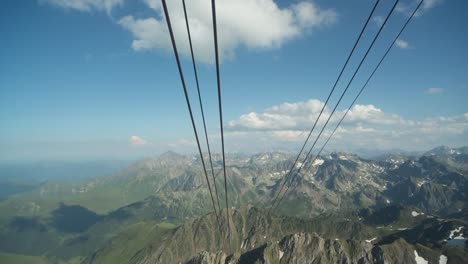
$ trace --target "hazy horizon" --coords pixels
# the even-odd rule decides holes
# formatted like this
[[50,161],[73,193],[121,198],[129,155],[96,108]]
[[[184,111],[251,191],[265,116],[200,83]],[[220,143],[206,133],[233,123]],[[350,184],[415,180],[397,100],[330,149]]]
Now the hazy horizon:
[[[173,149],[161,150],[133,156],[71,156],[32,158],[4,159],[0,160],[0,165],[6,165],[44,163],[68,163],[72,164],[101,162],[102,163],[110,163],[119,162],[126,164],[149,158],[157,158],[161,155],[166,153],[173,152],[177,154],[189,156],[199,156],[199,154],[194,147],[192,151],[188,151],[187,149],[178,151]],[[391,154],[420,155],[439,147],[448,147],[454,149],[467,147],[468,145],[452,146],[442,145],[438,145],[428,148],[408,150],[398,148],[392,149],[373,149],[369,148],[351,149],[335,149],[329,148],[323,151],[320,155],[327,155],[331,153],[337,153],[342,152],[344,153],[355,154],[363,158],[376,158],[382,155]],[[240,155],[251,156],[264,153],[278,152],[287,154],[296,155],[299,149],[278,149],[267,149],[255,151],[226,151],[226,157],[232,157],[236,155]],[[205,159],[208,159],[208,154],[205,150],[203,153]],[[222,155],[218,152],[212,152],[212,155]],[[318,150],[312,152],[312,154],[317,154]]]

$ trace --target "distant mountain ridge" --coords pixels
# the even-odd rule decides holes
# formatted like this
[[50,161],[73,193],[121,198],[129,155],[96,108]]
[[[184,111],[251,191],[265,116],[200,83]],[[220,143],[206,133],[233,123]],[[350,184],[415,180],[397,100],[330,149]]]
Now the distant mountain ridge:
[[[332,209],[349,208],[359,208],[365,206],[379,206],[388,204],[394,201],[404,201],[420,206],[424,210],[444,210],[448,214],[460,209],[464,198],[467,194],[468,159],[464,152],[467,148],[451,149],[441,147],[430,151],[425,156],[410,158],[403,157],[371,160],[347,153],[333,153],[321,156],[312,165],[308,159],[304,167],[311,167],[310,171],[303,170],[300,176],[293,176],[298,180],[294,188],[297,191],[289,193],[284,201],[283,212],[295,214],[300,210],[310,216]],[[197,156],[182,155],[172,152],[166,152],[159,157],[141,160],[110,176],[91,179],[83,183],[46,183],[17,198],[0,203],[0,207],[19,208],[9,213],[24,215],[35,214],[38,208],[53,210],[60,202],[71,203],[78,203],[98,213],[103,214],[134,202],[141,201],[149,196],[170,197],[174,191],[184,196],[207,195],[206,179]],[[283,179],[291,167],[295,157],[288,153],[272,152],[247,156],[237,155],[226,159],[229,200],[233,206],[249,203],[265,206],[278,191]],[[215,160],[215,173],[219,194],[224,195],[221,165]],[[432,197],[440,203],[430,202]],[[424,200],[426,204],[419,203],[417,199]],[[29,203],[27,207],[18,203],[24,204]],[[208,180],[212,181],[211,174]]]

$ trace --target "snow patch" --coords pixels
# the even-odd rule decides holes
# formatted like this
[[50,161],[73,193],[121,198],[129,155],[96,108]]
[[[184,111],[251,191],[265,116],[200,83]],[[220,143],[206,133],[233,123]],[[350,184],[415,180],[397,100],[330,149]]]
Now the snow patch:
[[424,215],[424,213],[419,213],[415,211],[412,211],[411,214],[413,217],[416,217],[420,215]]
[[388,199],[386,199],[386,203],[389,204],[390,204],[390,200]]
[[399,160],[391,158],[389,161],[390,162],[394,164],[400,164],[404,162],[403,160]]
[[439,264],[446,264],[448,259],[447,258],[445,255],[441,255],[439,259]]
[[417,186],[420,187],[427,182],[424,180],[422,181],[417,183]]
[[345,156],[340,155],[339,158],[341,160],[347,160],[349,159]]
[[322,159],[317,159],[312,163],[312,167],[313,165],[314,167],[322,165],[324,162],[324,160]]
[[460,230],[464,228],[464,226],[461,226],[453,230],[451,230],[451,232],[449,236],[449,239],[464,239],[463,235],[462,237],[463,234],[458,235],[460,236],[454,237],[455,233],[459,233],[462,231]]
[[408,230],[408,228],[406,227],[404,228],[398,228],[399,232],[400,231]]
[[377,237],[376,237],[373,238],[368,240],[364,240],[368,243],[373,243],[371,242],[377,239]]
[[280,261],[281,259],[284,254],[284,252],[280,250],[279,251],[279,257]]
[[423,258],[420,256],[418,254],[416,250],[414,250],[415,258],[416,263],[419,264],[428,264],[428,261]]

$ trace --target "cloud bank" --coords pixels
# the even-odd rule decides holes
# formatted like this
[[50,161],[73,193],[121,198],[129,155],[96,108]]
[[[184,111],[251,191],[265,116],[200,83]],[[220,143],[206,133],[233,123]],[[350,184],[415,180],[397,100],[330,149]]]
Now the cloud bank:
[[[330,145],[338,149],[361,148],[372,148],[389,149],[393,148],[412,149],[425,149],[429,146],[445,145],[464,145],[468,139],[468,113],[452,116],[440,116],[416,120],[406,119],[399,115],[386,112],[372,104],[358,105],[353,106],[341,126],[334,135]],[[291,103],[284,103],[265,109],[260,112],[253,112],[242,115],[238,118],[230,121],[226,124],[226,130],[237,140],[244,140],[251,143],[256,142],[263,142],[271,147],[289,145],[293,142],[299,143],[303,142],[320,112],[323,102],[315,99]],[[317,147],[320,147],[339,121],[346,110],[342,109],[336,112],[332,117]],[[330,115],[330,109],[326,107],[315,131],[314,136],[318,133]]]

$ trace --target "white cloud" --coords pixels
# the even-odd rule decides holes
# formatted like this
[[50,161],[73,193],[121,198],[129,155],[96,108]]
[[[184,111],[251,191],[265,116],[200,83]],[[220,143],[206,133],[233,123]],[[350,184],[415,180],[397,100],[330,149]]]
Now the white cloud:
[[425,11],[430,9],[442,3],[444,1],[442,0],[425,0],[422,5],[422,10],[424,10]]
[[131,136],[129,140],[130,144],[134,146],[138,146],[147,145],[148,143],[147,141],[138,136],[134,136],[136,135],[132,136]]
[[134,50],[142,50],[156,48],[167,48],[169,44],[169,39],[160,36],[166,36],[167,32],[165,25],[161,23],[157,20],[153,18],[143,19],[134,19],[133,16],[126,16],[119,20],[119,24],[131,31],[136,39],[132,41],[132,46]]
[[[224,58],[232,58],[235,54],[235,50],[240,47],[245,47],[249,49],[271,49],[281,47],[285,42],[302,36],[305,32],[335,22],[337,16],[335,11],[331,9],[323,9],[311,1],[305,1],[286,7],[281,8],[272,0],[217,0],[218,33],[220,56]],[[137,18],[130,15],[121,19],[118,23],[133,34],[134,38],[132,46],[135,51],[150,50],[171,50],[171,45],[160,1],[156,0],[145,0],[145,3],[157,13],[157,17]],[[214,61],[211,7],[210,1],[200,0],[192,0],[186,2],[190,23],[193,43],[197,58],[202,61],[210,63]],[[170,13],[171,21],[179,50],[184,55],[189,56],[189,49],[184,17],[181,1],[170,0],[167,5]]]
[[313,27],[317,27],[323,25],[328,25],[336,22],[337,16],[336,12],[330,9],[324,10],[321,9],[316,5],[311,2],[300,2],[292,6],[292,10],[294,11],[296,20],[299,25],[304,28]]
[[[405,149],[422,149],[443,144],[456,146],[465,144],[468,139],[468,113],[454,116],[444,116],[414,120],[406,119],[396,114],[387,113],[373,105],[354,105],[330,142],[330,148],[339,149],[361,148],[386,149],[400,148]],[[226,127],[228,138],[227,142],[234,141],[234,145],[249,147],[260,147],[273,149],[283,147],[296,148],[305,140],[318,114],[323,103],[317,99],[293,103],[285,103],[268,108],[259,113],[253,112],[241,116],[237,119],[229,121]],[[334,128],[346,109],[343,109],[335,113],[318,143],[317,148],[321,147],[323,143]],[[312,136],[313,141],[325,122],[330,114],[330,110],[326,108],[319,124]]]
[[[345,120],[342,122],[347,123],[363,123],[381,125],[396,125],[401,124],[405,121],[397,115],[393,114],[385,113],[380,109],[371,104],[369,105],[363,105],[355,104],[352,108],[347,115]],[[338,116],[342,116],[345,110],[338,112]]]
[[402,39],[397,39],[395,42],[396,46],[402,49],[406,49],[410,48],[410,44],[406,41]]
[[[288,41],[298,38],[312,30],[334,23],[338,17],[334,9],[324,9],[320,7],[311,0],[294,3],[287,7],[279,7],[274,0],[217,0],[216,5],[217,9],[219,49],[221,59],[234,58],[236,49],[243,48],[259,50],[279,48]],[[155,16],[140,17],[130,14],[119,19],[118,23],[133,34],[132,48],[136,51],[155,50],[171,51],[171,44],[160,0],[143,0],[144,4],[155,12]],[[211,1],[201,0],[186,1],[193,43],[198,60],[208,63],[214,62],[211,5]],[[61,8],[77,10],[85,12],[96,11],[106,11],[109,15],[115,7],[122,6],[126,0],[37,0],[41,3],[47,3]],[[180,53],[188,57],[190,53],[184,15],[181,0],[168,0],[167,2],[175,37]]]
[[381,16],[374,16],[372,19],[372,20],[378,27],[382,26],[383,22],[384,22],[384,18]]
[[439,94],[444,92],[444,89],[440,88],[432,87],[434,88],[430,88],[426,90],[426,93],[429,94]]
[[[413,11],[416,6],[420,1],[421,0],[409,0],[407,1],[401,1],[397,6],[396,11],[397,11],[404,14],[410,15]],[[421,7],[420,8],[416,14],[416,18],[417,17],[422,15],[431,9],[442,3],[445,0],[424,0]]]
[[228,122],[228,129],[235,130],[251,129],[264,130],[280,130],[292,128],[296,128],[302,124],[316,118],[320,110],[323,106],[322,102],[318,100],[308,100],[308,101],[292,103],[285,103],[266,109],[261,113],[252,112],[241,116],[236,120],[232,120]]
[[[229,121],[226,129],[233,130],[268,130],[275,131],[295,129],[302,129],[308,127],[315,122],[324,104],[324,103],[318,100],[312,99],[311,100],[293,103],[285,103],[265,109],[262,113],[251,112],[247,114],[241,115],[238,119]],[[354,105],[344,122],[356,122],[385,125],[392,124],[397,124],[401,122],[401,118],[395,115],[386,114],[381,110],[372,105]],[[324,124],[330,115],[330,109],[326,107],[320,119],[319,124]],[[340,117],[345,111],[337,111],[331,119],[330,123],[338,122]]]
[[122,6],[125,0],[40,0],[41,3],[47,3],[66,9],[73,9],[81,11],[86,11],[88,12],[94,10],[101,11],[105,11],[109,14],[112,10],[114,8],[118,6]]

